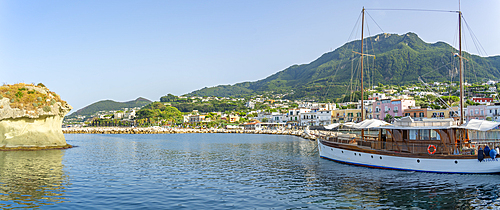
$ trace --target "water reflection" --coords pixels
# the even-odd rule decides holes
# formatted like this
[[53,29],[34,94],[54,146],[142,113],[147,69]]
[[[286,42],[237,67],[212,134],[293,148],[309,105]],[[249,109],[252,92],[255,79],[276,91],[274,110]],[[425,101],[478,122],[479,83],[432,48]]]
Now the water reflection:
[[[316,171],[318,180],[322,180],[317,188],[317,201],[333,208],[353,208],[384,209],[388,208],[417,209],[464,209],[487,208],[499,209],[500,203],[500,175],[477,175],[443,174],[412,172],[372,169],[346,165],[324,160]],[[330,202],[325,200],[335,201]]]
[[[457,209],[491,208],[497,209],[500,202],[500,175],[463,175],[423,173],[372,169],[341,164],[318,157],[316,143],[298,138],[287,136],[227,134],[88,135],[71,134],[67,136],[68,142],[79,147],[64,151],[64,169],[69,178],[62,173],[61,159],[63,154],[57,155],[57,173],[51,175],[60,178],[47,184],[35,184],[31,188],[37,189],[46,186],[56,186],[60,188],[44,189],[41,196],[32,199],[42,206],[43,202],[52,203],[69,200],[55,206],[55,208],[100,209],[116,208],[121,209],[261,209],[297,209],[301,208],[316,209]],[[11,196],[1,199],[6,200],[12,199],[18,202],[28,202],[19,198],[21,194],[37,195],[26,187],[10,191],[6,189],[5,183],[12,188],[25,180],[11,174],[9,183],[4,180],[2,171],[0,182],[0,195]],[[1,166],[0,170],[27,167],[28,162],[11,166]],[[39,174],[47,174],[48,169],[43,169]],[[15,161],[17,157],[11,157],[6,160]]]
[[0,208],[4,209],[11,208],[27,207],[31,208],[63,202],[65,201],[64,195],[68,183],[68,179],[63,170],[62,160],[64,151],[60,150],[47,150],[43,151],[0,151]]

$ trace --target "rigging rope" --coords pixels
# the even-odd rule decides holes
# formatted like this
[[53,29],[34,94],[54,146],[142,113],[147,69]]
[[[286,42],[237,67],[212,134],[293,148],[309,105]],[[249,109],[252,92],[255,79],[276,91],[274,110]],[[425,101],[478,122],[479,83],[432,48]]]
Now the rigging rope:
[[366,13],[372,20],[383,33],[384,31],[372,17],[369,13],[365,11]]
[[457,13],[460,11],[444,10],[438,10],[422,9],[364,9],[367,10],[377,10],[381,11],[379,10],[385,11],[383,10],[388,11],[414,11],[419,12],[417,11],[424,12],[442,12],[453,13]]
[[441,101],[441,103],[445,104],[450,110],[458,115],[458,111],[453,110],[442,98],[429,87],[427,83],[423,81],[423,79],[419,76],[418,80],[431,92]]

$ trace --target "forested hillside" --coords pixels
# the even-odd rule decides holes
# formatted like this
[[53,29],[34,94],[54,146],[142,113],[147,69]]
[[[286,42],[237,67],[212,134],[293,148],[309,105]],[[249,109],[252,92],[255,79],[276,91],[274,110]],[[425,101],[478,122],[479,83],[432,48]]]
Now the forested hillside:
[[[269,92],[289,94],[285,98],[292,99],[314,99],[321,100],[337,98],[352,90],[359,90],[360,82],[360,56],[352,51],[360,52],[360,40],[347,43],[331,52],[326,53],[314,61],[308,64],[290,66],[290,67],[259,81],[239,83],[234,85],[223,85],[201,89],[186,95],[211,96],[225,97],[230,96],[239,97]],[[453,55],[458,51],[451,46],[444,42],[426,43],[413,33],[408,33],[403,35],[391,34],[381,34],[365,39],[365,53],[375,56],[365,56],[364,79],[365,88],[380,83],[394,85],[401,85],[417,83],[420,75],[427,82],[437,81],[442,82],[458,82],[458,58]],[[486,79],[500,79],[500,56],[490,57],[481,57],[464,53],[464,57],[469,60],[465,63],[465,81],[474,82]]]
[[104,100],[97,102],[96,102],[81,109],[75,112],[68,116],[68,118],[72,118],[78,116],[78,115],[87,116],[94,114],[99,111],[104,111],[119,110],[123,108],[128,108],[141,107],[151,103],[151,101],[147,99],[140,97],[136,99],[131,101],[125,102],[118,102],[111,100]]

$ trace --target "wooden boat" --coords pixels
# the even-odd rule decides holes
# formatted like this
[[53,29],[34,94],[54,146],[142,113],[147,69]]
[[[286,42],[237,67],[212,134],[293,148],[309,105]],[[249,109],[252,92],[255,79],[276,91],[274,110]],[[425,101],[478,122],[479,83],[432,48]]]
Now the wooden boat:
[[[448,173],[500,173],[500,160],[486,155],[482,161],[478,160],[475,149],[480,145],[492,144],[491,139],[467,139],[469,130],[477,130],[482,133],[488,131],[479,131],[479,127],[471,127],[470,123],[458,127],[453,120],[434,120],[414,121],[409,117],[405,117],[391,125],[371,127],[379,131],[377,135],[366,135],[360,136],[353,134],[347,134],[333,133],[321,136],[318,140],[318,145],[320,157],[343,163],[376,168],[429,172]],[[497,128],[500,123],[492,122],[483,122],[490,124],[489,129]],[[481,120],[474,120],[470,122],[476,123]]]
[[[320,157],[342,163],[377,168],[427,172],[448,173],[500,173],[500,161],[495,155],[493,159],[486,153],[484,159],[478,158],[477,148],[498,143],[498,139],[470,138],[470,132],[498,132],[491,130],[497,128],[500,123],[472,120],[466,124],[462,124],[464,115],[463,108],[463,79],[461,49],[461,44],[459,44],[460,70],[460,120],[456,122],[452,119],[415,121],[410,117],[405,117],[400,120],[395,121],[393,125],[383,125],[379,122],[372,120],[367,120],[351,126],[360,130],[361,135],[337,133],[321,134],[317,140]],[[374,129],[378,131],[378,135],[365,134],[365,129]],[[363,44],[361,45],[361,62],[363,55]],[[361,108],[363,111],[363,90],[362,92]],[[363,30],[362,31],[361,43],[363,43]],[[459,19],[461,19],[461,12],[459,11]],[[364,19],[364,9],[363,7],[363,21]],[[362,111],[361,118],[364,119]]]

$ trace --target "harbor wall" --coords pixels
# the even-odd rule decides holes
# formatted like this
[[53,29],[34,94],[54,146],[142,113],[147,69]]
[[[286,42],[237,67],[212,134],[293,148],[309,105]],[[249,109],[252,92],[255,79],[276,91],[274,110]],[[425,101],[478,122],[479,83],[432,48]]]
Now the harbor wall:
[[310,131],[311,135],[303,131],[305,130],[277,130],[273,129],[261,130],[243,130],[221,129],[211,128],[205,129],[183,128],[173,128],[137,127],[95,127],[82,127],[78,128],[62,128],[63,133],[68,134],[173,134],[196,133],[227,133],[250,134],[263,134],[286,135],[291,135],[313,140],[317,137],[314,136],[314,131]]

